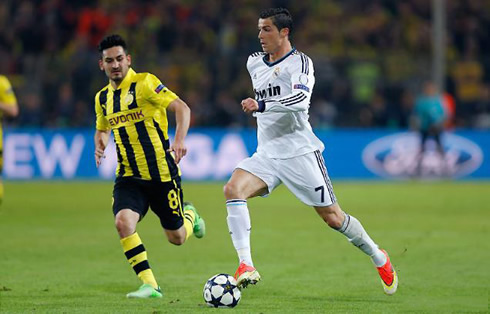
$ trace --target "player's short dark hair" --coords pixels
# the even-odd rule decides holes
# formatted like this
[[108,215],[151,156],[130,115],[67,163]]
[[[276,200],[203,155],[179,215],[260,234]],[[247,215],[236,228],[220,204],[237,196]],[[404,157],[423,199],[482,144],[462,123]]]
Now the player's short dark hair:
[[98,46],[98,50],[101,54],[105,50],[113,47],[120,46],[124,49],[124,50],[127,55],[127,45],[125,41],[120,35],[116,34],[112,34],[112,35],[107,36],[101,40]]
[[263,10],[260,14],[260,18],[264,19],[267,18],[271,18],[273,24],[277,27],[279,31],[284,28],[288,28],[289,30],[289,35],[291,35],[293,31],[293,22],[292,17],[290,13],[287,9],[283,8],[271,8]]

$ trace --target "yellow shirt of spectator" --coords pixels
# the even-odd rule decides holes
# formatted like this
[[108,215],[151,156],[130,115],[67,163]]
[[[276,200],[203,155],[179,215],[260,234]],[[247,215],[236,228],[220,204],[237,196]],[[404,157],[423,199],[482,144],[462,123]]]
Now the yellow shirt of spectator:
[[133,177],[164,182],[171,181],[180,175],[180,170],[169,152],[168,123],[166,109],[171,102],[179,97],[164,86],[156,76],[150,73],[137,73],[130,68],[126,76],[116,90],[109,84],[99,91],[95,96],[96,130],[107,131],[112,129],[116,146],[118,162],[116,173],[117,177]]
[[[10,106],[14,107],[17,106],[17,101],[11,85],[6,76],[0,75],[0,103]],[[3,151],[3,119],[4,115],[2,111],[0,111],[0,155]]]

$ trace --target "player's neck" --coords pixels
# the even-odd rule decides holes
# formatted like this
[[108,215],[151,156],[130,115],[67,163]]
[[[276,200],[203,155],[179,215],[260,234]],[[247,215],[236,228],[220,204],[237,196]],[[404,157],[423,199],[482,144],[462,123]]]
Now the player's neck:
[[122,78],[118,80],[109,79],[110,84],[111,86],[114,90],[118,89],[128,76],[131,72],[131,68],[130,66]]
[[290,52],[292,50],[292,46],[290,42],[288,40],[288,42],[281,46],[273,53],[269,53],[269,62],[273,63],[274,62],[280,59]]
[[122,80],[118,82],[111,80],[109,80],[111,85],[115,90],[118,89],[118,88],[121,84],[123,80]]

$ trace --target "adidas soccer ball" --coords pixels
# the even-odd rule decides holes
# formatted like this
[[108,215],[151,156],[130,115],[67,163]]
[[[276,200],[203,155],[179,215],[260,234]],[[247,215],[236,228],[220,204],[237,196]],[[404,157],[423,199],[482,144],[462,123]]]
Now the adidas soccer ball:
[[217,308],[220,307],[228,307],[232,308],[236,306],[239,302],[241,298],[241,292],[237,286],[235,278],[227,274],[217,274],[209,279],[204,286],[203,292],[203,296],[205,301],[208,306]]

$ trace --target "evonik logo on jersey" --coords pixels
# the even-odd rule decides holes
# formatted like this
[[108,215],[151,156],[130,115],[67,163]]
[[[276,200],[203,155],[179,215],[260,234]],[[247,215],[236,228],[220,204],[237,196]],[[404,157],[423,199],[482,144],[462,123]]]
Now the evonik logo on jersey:
[[435,178],[443,176],[448,177],[461,177],[469,175],[478,169],[483,161],[483,154],[481,148],[475,143],[464,137],[449,133],[445,133],[441,138],[444,149],[444,158],[439,154],[436,148],[436,143],[431,138],[426,144],[424,155],[419,154],[420,146],[420,138],[417,133],[409,132],[385,136],[373,141],[367,145],[363,151],[362,156],[363,163],[369,170],[378,175],[383,177],[404,179],[416,176],[424,178]]
[[143,115],[141,108],[139,111],[128,113],[124,113],[108,119],[110,125],[113,127],[121,123],[124,123],[130,121],[136,121],[144,119],[144,113]]
[[273,86],[270,84],[269,83],[268,88],[260,90],[254,89],[254,91],[256,96],[256,100],[261,100],[266,98],[269,97],[281,95],[281,91],[280,86]]

